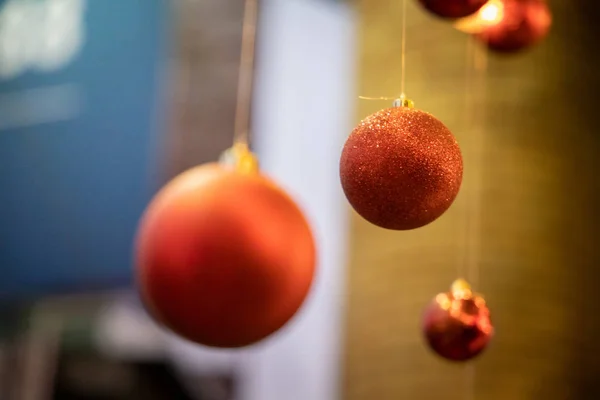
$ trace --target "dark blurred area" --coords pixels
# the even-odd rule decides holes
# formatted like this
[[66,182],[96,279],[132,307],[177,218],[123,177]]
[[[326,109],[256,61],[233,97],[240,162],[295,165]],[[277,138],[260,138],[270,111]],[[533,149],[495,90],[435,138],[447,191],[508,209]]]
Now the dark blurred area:
[[[597,39],[600,33],[600,7],[595,0],[549,1],[555,19],[550,36],[541,45],[516,56],[488,55],[486,71],[470,104],[480,119],[464,119],[466,35],[426,13],[410,0],[407,33],[407,89],[417,105],[442,119],[459,138],[465,157],[465,182],[456,204],[439,222],[410,234],[382,231],[351,215],[349,224],[336,218],[323,222],[325,235],[338,237],[344,257],[330,256],[330,242],[324,241],[324,269],[346,271],[336,279],[348,287],[328,301],[343,318],[336,341],[343,351],[315,346],[316,337],[291,329],[288,337],[306,336],[303,344],[266,345],[240,352],[213,352],[178,340],[148,319],[132,287],[131,254],[137,222],[151,196],[170,177],[191,166],[216,159],[232,142],[243,10],[243,0],[0,0],[0,317],[0,400],[298,400],[436,399],[598,400],[600,317],[596,311],[599,262],[600,138],[596,121],[596,95],[599,89]],[[262,0],[258,60],[261,88],[257,102],[283,105],[258,121],[280,136],[257,140],[271,169],[304,178],[303,166],[321,155],[337,162],[340,147],[329,142],[298,155],[286,138],[305,134],[314,143],[324,136],[311,122],[342,141],[352,123],[387,105],[379,102],[356,102],[356,112],[345,104],[333,104],[340,115],[317,114],[329,92],[346,90],[354,96],[393,96],[399,85],[401,0]],[[478,258],[477,289],[486,295],[498,333],[486,355],[466,368],[441,362],[424,347],[416,319],[433,296],[465,270],[459,265],[467,253]],[[326,192],[340,192],[335,184],[319,182],[299,188],[327,215],[345,206],[340,195],[330,202]],[[459,234],[475,199],[482,210],[474,240]],[[350,79],[355,67],[340,71],[340,86],[328,85],[339,74],[323,71],[322,62],[344,68],[349,57],[356,61],[356,80]],[[330,322],[321,296],[314,306],[315,325]],[[320,377],[324,369],[341,371],[338,383]],[[304,355],[317,351],[327,362],[310,364]],[[475,132],[484,132],[484,145],[474,144]],[[307,43],[308,31],[324,43]],[[480,185],[469,171],[478,171],[483,181]],[[285,379],[268,377],[285,369]],[[303,83],[290,72],[301,70]],[[263,372],[252,381],[248,371]],[[333,52],[348,43],[348,52]]]

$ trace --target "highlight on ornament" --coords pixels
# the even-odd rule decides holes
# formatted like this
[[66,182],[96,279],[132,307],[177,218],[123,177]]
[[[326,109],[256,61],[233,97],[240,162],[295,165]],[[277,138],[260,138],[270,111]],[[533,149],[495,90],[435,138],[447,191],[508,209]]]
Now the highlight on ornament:
[[420,4],[431,13],[443,18],[455,19],[469,16],[477,12],[486,4],[488,0],[419,0]]
[[470,286],[465,280],[459,279],[453,283],[450,291],[436,295],[434,299],[426,308],[423,320],[423,335],[429,346],[436,354],[450,361],[461,362],[473,359],[485,350],[494,334],[494,329],[490,317],[490,312],[483,297],[478,294],[473,293]]
[[489,0],[478,12],[458,20],[454,23],[454,27],[459,30],[466,33],[473,34],[481,33],[485,29],[496,25],[502,21],[504,14],[504,4],[502,0]]
[[234,348],[247,346],[262,340],[282,328],[295,314],[304,302],[313,281],[316,258],[315,244],[311,230],[302,212],[292,199],[272,181],[260,173],[256,159],[246,146],[238,145],[226,152],[219,163],[201,165],[182,173],[165,186],[150,203],[139,225],[136,256],[136,273],[141,297],[150,314],[161,324],[182,337],[198,344],[222,348]]
[[430,114],[414,108],[410,100],[401,98],[390,108],[379,111],[365,118],[350,134],[343,148],[340,160],[340,179],[346,197],[356,212],[369,222],[383,228],[395,230],[411,230],[430,224],[446,212],[456,198],[462,182],[463,161],[459,145],[450,130],[440,121]]
[[552,16],[546,0],[491,0],[474,15],[460,20],[455,23],[456,29],[472,34],[486,45],[492,51],[503,53],[514,53],[537,44],[546,37],[550,30],[552,23]]

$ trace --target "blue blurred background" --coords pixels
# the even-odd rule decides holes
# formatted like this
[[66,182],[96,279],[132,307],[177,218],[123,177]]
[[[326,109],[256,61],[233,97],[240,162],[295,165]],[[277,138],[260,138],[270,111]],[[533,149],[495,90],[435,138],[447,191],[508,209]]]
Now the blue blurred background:
[[163,79],[166,63],[169,18],[167,2],[157,0],[138,2],[69,0],[55,1],[7,1],[0,3],[3,78],[0,84],[0,205],[0,263],[4,277],[0,282],[0,299],[28,298],[45,294],[130,285],[131,243],[140,214],[157,186],[160,135],[164,132],[165,89]]

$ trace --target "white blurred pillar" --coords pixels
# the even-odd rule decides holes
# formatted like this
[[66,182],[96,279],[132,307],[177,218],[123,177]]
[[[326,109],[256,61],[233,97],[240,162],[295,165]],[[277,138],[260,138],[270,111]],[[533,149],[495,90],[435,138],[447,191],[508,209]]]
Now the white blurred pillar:
[[352,128],[354,103],[355,27],[355,16],[348,2],[328,0],[262,0],[257,55],[257,77],[254,108],[253,147],[258,152],[263,170],[273,177],[295,197],[309,218],[316,235],[320,259],[317,279],[310,298],[294,321],[274,338],[244,353],[241,360],[243,386],[238,400],[340,400],[340,386],[346,250],[348,214],[338,178],[338,161],[343,142]]

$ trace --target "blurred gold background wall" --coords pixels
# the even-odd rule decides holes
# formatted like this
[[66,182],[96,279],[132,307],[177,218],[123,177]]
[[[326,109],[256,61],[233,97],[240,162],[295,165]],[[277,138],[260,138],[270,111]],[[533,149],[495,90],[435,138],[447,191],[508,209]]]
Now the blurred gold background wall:
[[[555,19],[552,33],[542,45],[514,57],[489,56],[483,91],[472,90],[470,113],[486,117],[478,126],[465,113],[467,37],[448,24],[423,12],[414,0],[408,0],[406,91],[417,107],[433,113],[452,129],[461,143],[465,160],[465,183],[457,201],[445,216],[428,227],[412,232],[383,231],[354,216],[347,320],[344,400],[441,399],[531,400],[600,399],[600,391],[593,382],[600,371],[598,337],[600,314],[596,309],[596,288],[600,286],[598,236],[598,203],[600,190],[597,176],[600,141],[596,122],[595,91],[598,86],[594,10],[582,1],[551,1]],[[446,290],[459,272],[464,274],[466,256],[478,257],[479,267],[467,274],[487,297],[498,332],[489,350],[471,368],[446,363],[429,353],[421,339],[419,330],[422,308],[438,292]],[[396,96],[400,88],[402,0],[359,0],[360,27],[359,94],[365,96]],[[359,102],[357,120],[389,104],[375,101]],[[470,238],[464,236],[465,225],[480,200],[481,217]],[[477,146],[478,131],[483,134],[483,147]]]

